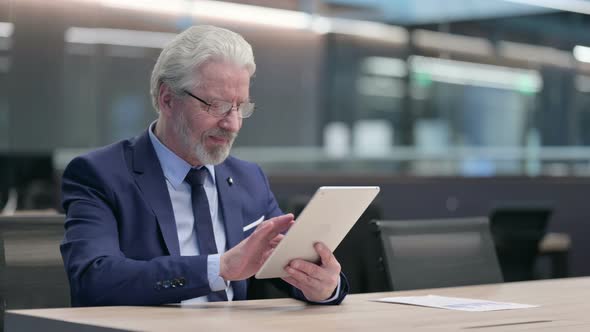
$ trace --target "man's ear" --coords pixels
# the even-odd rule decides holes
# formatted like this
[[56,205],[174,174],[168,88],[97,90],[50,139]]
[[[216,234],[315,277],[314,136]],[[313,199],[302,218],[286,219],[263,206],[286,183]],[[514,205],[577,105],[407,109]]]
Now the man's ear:
[[167,84],[163,83],[160,86],[158,96],[158,101],[159,109],[161,114],[167,117],[171,116],[173,112],[173,108],[175,101],[175,95],[171,88]]

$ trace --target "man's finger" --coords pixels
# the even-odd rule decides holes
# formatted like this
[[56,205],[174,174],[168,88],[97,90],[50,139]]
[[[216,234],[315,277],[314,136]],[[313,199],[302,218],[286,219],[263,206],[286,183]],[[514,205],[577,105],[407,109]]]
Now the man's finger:
[[260,237],[262,241],[267,242],[271,241],[275,237],[280,233],[287,231],[291,227],[294,218],[293,214],[288,214],[275,217],[265,221],[259,225],[251,236],[254,237]]
[[319,266],[313,263],[308,262],[300,259],[297,259],[290,262],[288,266],[289,267],[295,270],[297,270],[307,275],[311,278],[319,280],[322,280],[329,277],[328,273]]
[[285,219],[278,221],[273,221],[272,228],[269,233],[265,234],[263,238],[264,242],[268,243],[276,239],[277,236],[280,235],[288,230],[293,224],[294,222],[292,217],[289,221],[289,219]]
[[293,268],[288,265],[285,269],[286,272],[289,273],[290,277],[294,279],[301,287],[297,287],[302,290],[307,289],[320,289],[321,284],[319,280],[299,270]]
[[315,251],[317,252],[321,259],[321,261],[322,265],[327,266],[332,266],[335,260],[335,258],[333,254],[329,249],[329,248],[322,243],[318,241],[314,246]]
[[272,248],[276,248],[280,242],[284,237],[284,235],[283,234],[279,234],[269,242]]

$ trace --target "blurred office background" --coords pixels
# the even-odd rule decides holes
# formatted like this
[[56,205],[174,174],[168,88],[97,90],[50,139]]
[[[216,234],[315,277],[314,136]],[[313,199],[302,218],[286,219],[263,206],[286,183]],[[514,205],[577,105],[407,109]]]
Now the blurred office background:
[[250,90],[258,110],[245,122],[233,154],[260,164],[269,176],[276,195],[284,210],[291,210],[298,198],[312,194],[319,185],[380,185],[383,189],[377,201],[379,219],[401,219],[488,216],[502,207],[551,210],[546,231],[566,236],[559,251],[566,254],[567,276],[590,275],[590,208],[587,200],[590,185],[590,0],[262,0],[222,1],[172,0],[0,0],[0,207],[6,215],[21,210],[59,208],[59,180],[64,167],[76,154],[141,133],[156,116],[149,99],[149,76],[161,48],[177,33],[194,24],[215,24],[240,33],[253,45],[258,68]]

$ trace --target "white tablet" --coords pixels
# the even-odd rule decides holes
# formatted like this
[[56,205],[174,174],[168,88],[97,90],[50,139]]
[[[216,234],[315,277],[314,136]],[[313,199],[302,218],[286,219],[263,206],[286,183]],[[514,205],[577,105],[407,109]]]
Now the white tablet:
[[333,252],[379,192],[380,188],[376,186],[366,187],[320,187],[298,217],[293,225],[271,255],[255,275],[257,279],[285,277],[289,275],[284,270],[291,260],[299,258],[311,262],[319,262],[320,258],[313,246],[316,242],[322,242]]

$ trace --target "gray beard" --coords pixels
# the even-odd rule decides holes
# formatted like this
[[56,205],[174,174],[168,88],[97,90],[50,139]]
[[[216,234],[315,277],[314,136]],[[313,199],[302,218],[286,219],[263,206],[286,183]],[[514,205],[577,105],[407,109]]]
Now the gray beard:
[[[182,144],[192,152],[198,161],[205,165],[217,165],[223,162],[229,155],[232,146],[237,134],[218,128],[213,128],[204,132],[201,136],[199,142],[192,142],[191,139],[192,130],[187,124],[183,113],[180,113],[177,118],[174,126],[176,131],[182,141]],[[228,139],[228,144],[224,146],[217,146],[208,150],[204,145],[203,142],[207,136],[213,136],[222,137]]]

